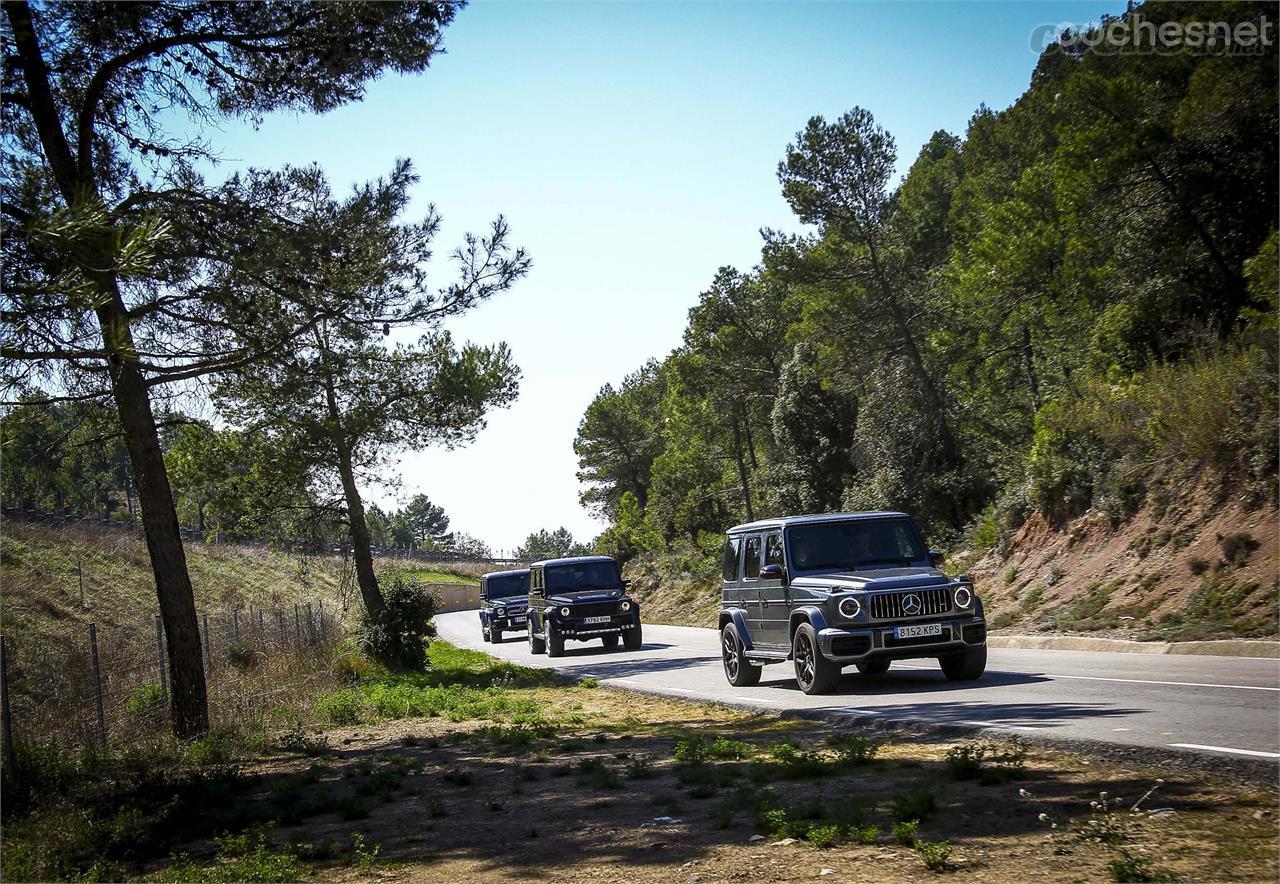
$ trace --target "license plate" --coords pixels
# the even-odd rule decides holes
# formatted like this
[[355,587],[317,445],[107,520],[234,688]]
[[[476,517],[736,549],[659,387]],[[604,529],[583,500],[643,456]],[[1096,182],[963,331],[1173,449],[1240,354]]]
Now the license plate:
[[522,624],[527,622],[527,616],[517,616],[512,618],[512,622],[516,624]]
[[586,624],[602,624],[609,623],[611,619],[609,616],[594,616],[584,618],[583,623]]
[[923,624],[909,626],[895,627],[893,631],[895,639],[902,639],[935,636],[941,636],[943,632],[941,624]]

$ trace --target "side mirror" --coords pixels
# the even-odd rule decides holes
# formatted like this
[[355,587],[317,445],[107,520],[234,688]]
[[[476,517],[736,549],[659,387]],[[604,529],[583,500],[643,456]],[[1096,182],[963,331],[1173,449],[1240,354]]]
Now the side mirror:
[[759,579],[778,579],[785,580],[786,576],[783,566],[778,564],[769,564],[762,567],[759,573]]
[[945,558],[945,554],[937,549],[928,551],[929,559],[935,568],[940,568]]

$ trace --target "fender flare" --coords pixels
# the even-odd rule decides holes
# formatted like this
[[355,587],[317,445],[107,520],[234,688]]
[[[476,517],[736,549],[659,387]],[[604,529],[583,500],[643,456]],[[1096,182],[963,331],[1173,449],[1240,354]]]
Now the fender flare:
[[792,611],[790,616],[788,636],[790,640],[794,640],[795,633],[800,623],[809,622],[817,633],[828,627],[825,615],[821,609],[815,606],[805,606]]
[[746,612],[739,608],[730,608],[721,611],[719,619],[719,629],[722,633],[728,623],[732,622],[738,634],[739,639],[742,643],[744,650],[752,650],[753,644],[747,624]]
[[983,606],[981,599],[976,594],[974,595],[975,607],[975,618],[981,620],[985,620]]

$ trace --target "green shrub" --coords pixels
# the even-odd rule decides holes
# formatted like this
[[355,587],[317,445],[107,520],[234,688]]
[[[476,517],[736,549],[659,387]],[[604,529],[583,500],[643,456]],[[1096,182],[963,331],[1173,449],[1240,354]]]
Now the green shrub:
[[246,834],[215,839],[220,847],[218,862],[211,866],[201,867],[184,855],[175,856],[169,867],[152,877],[151,880],[166,882],[295,882],[307,876],[307,870],[293,853],[272,851],[266,846],[265,836]]
[[1259,548],[1260,544],[1249,532],[1236,532],[1221,537],[1219,543],[1225,562],[1238,568],[1244,566],[1253,552]]
[[677,739],[673,754],[676,761],[682,764],[700,764],[706,761],[708,757],[709,748],[704,738],[700,736],[694,736]]
[[903,793],[895,797],[891,802],[892,814],[893,818],[898,821],[923,820],[933,812],[936,806],[936,799],[931,791],[916,788]]
[[347,726],[357,724],[364,720],[367,704],[364,695],[355,689],[342,689],[319,695],[313,703],[313,712],[323,720],[334,726]]
[[335,659],[332,667],[335,674],[340,679],[354,683],[369,678],[375,674],[375,666],[371,661],[361,655],[353,653],[342,653]]
[[251,642],[244,640],[234,640],[225,644],[222,651],[224,659],[231,667],[243,671],[247,671],[256,667],[260,661],[260,655]]
[[838,827],[833,825],[825,826],[811,826],[806,833],[805,838],[817,848],[828,848],[834,846],[839,839],[840,831]]
[[432,620],[438,605],[437,599],[422,585],[411,579],[396,576],[381,586],[384,603],[383,609],[373,618],[365,611],[359,622],[357,636],[362,649],[371,657],[391,669],[399,671],[421,671],[426,667],[428,641],[436,633]]
[[951,852],[951,845],[947,842],[931,842],[919,840],[915,842],[914,849],[928,868],[933,871],[940,872],[948,869],[948,862]]
[[739,760],[748,756],[751,751],[751,746],[743,741],[728,739],[724,737],[720,737],[707,748],[706,753],[710,758]]
[[850,839],[859,844],[868,845],[874,845],[878,843],[880,832],[879,826],[874,825],[855,825],[850,827],[849,832]]
[[163,686],[158,683],[149,683],[134,688],[129,694],[125,702],[125,708],[131,714],[141,716],[150,716],[164,714],[168,708],[167,694]]
[[1014,565],[1009,565],[1005,570],[1003,574],[1003,579],[1004,585],[1008,586],[1015,582],[1018,572],[1018,568]]
[[906,846],[910,846],[915,843],[919,828],[920,823],[918,819],[911,819],[896,822],[892,824],[891,833],[893,838],[900,844]]
[[827,743],[840,757],[841,762],[849,764],[864,764],[874,759],[881,747],[881,743],[874,739],[863,735],[849,734],[837,734],[828,738]]
[[1000,629],[1006,627],[1016,620],[1017,616],[1014,612],[1005,611],[995,616],[991,623],[991,629]]

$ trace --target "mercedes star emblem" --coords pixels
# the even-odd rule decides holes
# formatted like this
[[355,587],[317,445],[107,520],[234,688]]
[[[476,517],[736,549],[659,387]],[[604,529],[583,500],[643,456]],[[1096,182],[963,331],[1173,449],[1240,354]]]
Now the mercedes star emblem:
[[910,593],[903,597],[903,610],[906,615],[915,615],[920,613],[922,605],[920,597],[914,593]]

